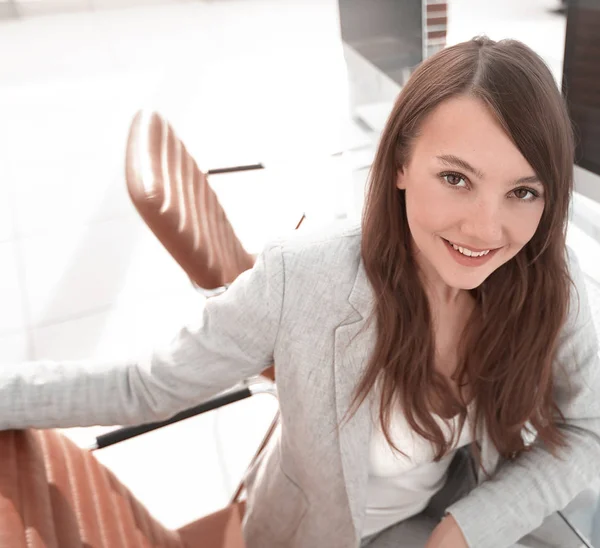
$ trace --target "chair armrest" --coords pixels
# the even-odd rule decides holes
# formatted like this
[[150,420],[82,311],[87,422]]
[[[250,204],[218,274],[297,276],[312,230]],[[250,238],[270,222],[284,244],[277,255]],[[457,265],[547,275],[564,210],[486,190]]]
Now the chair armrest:
[[239,389],[233,390],[217,396],[197,406],[185,410],[166,420],[139,425],[120,428],[97,437],[95,442],[89,450],[95,450],[107,447],[138,436],[143,434],[216,409],[247,398],[257,394],[266,393],[276,396],[276,390],[273,382],[265,382],[252,383]]
[[214,175],[246,171],[256,170],[260,170],[264,169],[264,166],[261,162],[256,164],[243,165],[220,168],[216,168],[210,169],[205,173],[208,175]]

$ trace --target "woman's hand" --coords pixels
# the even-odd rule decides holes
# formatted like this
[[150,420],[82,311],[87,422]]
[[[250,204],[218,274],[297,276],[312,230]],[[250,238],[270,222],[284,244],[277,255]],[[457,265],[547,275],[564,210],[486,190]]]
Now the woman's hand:
[[427,542],[425,548],[469,548],[460,528],[455,520],[451,515],[447,515],[437,526],[432,533]]

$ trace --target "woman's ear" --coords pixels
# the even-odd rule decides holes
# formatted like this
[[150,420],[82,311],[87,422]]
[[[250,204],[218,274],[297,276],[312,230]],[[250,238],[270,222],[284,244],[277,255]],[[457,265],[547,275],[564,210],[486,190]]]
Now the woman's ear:
[[397,171],[396,182],[396,187],[401,190],[405,190],[406,188],[406,178],[404,170],[404,167],[401,166]]

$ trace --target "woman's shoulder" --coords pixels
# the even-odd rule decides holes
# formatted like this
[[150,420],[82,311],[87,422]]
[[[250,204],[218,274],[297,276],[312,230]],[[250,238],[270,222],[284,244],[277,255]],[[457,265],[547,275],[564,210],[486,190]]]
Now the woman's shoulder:
[[355,223],[343,223],[311,228],[301,229],[273,243],[280,246],[286,261],[318,263],[326,262],[330,268],[337,261],[341,266],[350,263],[355,264],[359,261],[362,232],[360,225]]
[[362,233],[360,225],[345,223],[315,228],[303,228],[270,244],[279,247],[282,253],[286,282],[300,281],[315,284],[315,291],[320,284],[330,287],[332,283],[339,285],[353,283],[360,265],[361,253],[361,241]]

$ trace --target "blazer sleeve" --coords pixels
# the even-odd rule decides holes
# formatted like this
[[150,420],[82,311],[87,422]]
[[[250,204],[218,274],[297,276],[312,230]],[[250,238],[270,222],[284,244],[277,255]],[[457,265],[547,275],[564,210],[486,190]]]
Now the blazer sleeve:
[[0,429],[42,428],[103,425],[139,424],[167,418],[188,407],[196,405],[242,380],[258,374],[271,364],[278,331],[284,292],[283,256],[280,246],[273,244],[264,249],[253,269],[242,274],[222,295],[207,299],[196,323],[182,328],[169,345],[138,361],[115,363],[72,362],[68,363],[34,362],[0,367]]
[[555,370],[555,393],[556,401],[566,420],[562,427],[569,445],[555,457],[540,444],[535,444],[531,450],[500,466],[493,478],[473,489],[471,493],[448,508],[460,527],[470,547],[483,548],[506,548],[539,526],[548,515],[563,508],[578,494],[600,477],[600,367],[598,339],[586,294],[583,275],[574,256],[570,257],[570,271],[574,286],[571,295],[569,316],[561,335]]

